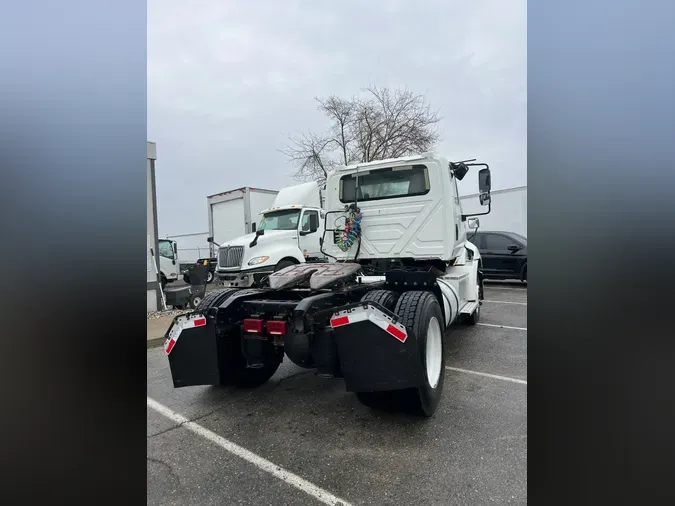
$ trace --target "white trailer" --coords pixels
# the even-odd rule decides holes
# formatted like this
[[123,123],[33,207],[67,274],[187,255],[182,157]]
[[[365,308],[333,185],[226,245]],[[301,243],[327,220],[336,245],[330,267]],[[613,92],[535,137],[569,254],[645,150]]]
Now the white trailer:
[[[527,238],[527,186],[491,191],[491,205],[493,210],[490,214],[480,217],[480,231],[492,231],[515,232]],[[485,208],[481,206],[477,194],[473,194],[460,197],[463,214],[475,214],[484,212]]]
[[[260,213],[272,206],[278,191],[248,187],[244,187],[206,197],[207,203],[209,234],[215,243],[222,244],[230,240],[254,232],[253,224],[257,222]],[[210,252],[211,257],[215,257],[216,252],[214,247]]]

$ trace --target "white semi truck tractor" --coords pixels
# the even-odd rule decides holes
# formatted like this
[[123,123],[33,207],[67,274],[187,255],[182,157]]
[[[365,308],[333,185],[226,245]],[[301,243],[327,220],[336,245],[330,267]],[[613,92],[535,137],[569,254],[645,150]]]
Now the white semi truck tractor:
[[283,188],[278,192],[271,207],[262,210],[259,223],[254,223],[254,232],[246,235],[228,240],[222,244],[216,244],[211,236],[208,241],[215,244],[218,248],[217,252],[216,277],[225,287],[240,288],[259,286],[265,282],[271,274],[288,266],[317,261],[325,258],[321,251],[321,240],[323,236],[324,213],[321,207],[320,189],[316,182],[310,182]]
[[347,390],[355,393],[360,401],[371,408],[398,409],[428,417],[434,414],[442,395],[445,373],[444,330],[455,323],[475,324],[479,320],[482,295],[480,253],[466,238],[468,216],[462,212],[457,185],[473,167],[478,169],[480,201],[490,211],[490,174],[488,166],[471,161],[450,162],[436,154],[427,154],[341,167],[328,175],[325,194],[325,211],[322,253],[333,262],[291,264],[269,275],[269,286],[254,288],[226,288],[209,293],[194,312],[176,317],[166,334],[165,349],[168,356],[174,387],[197,385],[232,385],[252,388],[266,383],[285,358],[326,378],[343,378]]

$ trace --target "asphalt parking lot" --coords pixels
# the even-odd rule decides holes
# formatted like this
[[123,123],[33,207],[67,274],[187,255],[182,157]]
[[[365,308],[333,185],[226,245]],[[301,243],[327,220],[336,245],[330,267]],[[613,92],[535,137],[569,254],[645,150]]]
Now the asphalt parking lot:
[[446,379],[443,398],[436,414],[431,419],[417,419],[404,415],[375,412],[360,404],[352,393],[345,392],[342,380],[324,380],[285,361],[273,379],[261,389],[246,391],[215,387],[173,389],[167,360],[162,348],[148,349],[147,488],[148,505],[316,505],[322,504],[365,505],[445,505],[523,504],[527,502],[526,472],[527,444],[527,287],[519,284],[493,283],[486,286],[480,325],[451,327],[446,334]]

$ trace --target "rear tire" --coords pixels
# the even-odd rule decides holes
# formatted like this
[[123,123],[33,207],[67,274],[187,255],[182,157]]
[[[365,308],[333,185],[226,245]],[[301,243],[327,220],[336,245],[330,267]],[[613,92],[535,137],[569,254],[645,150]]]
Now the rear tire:
[[206,283],[209,284],[211,284],[214,280],[214,274],[213,272],[209,270],[207,273],[206,279]]
[[233,293],[239,289],[225,288],[223,289],[215,290],[207,293],[195,309],[197,311],[204,311],[211,307],[216,307],[220,305],[223,301]]
[[368,292],[361,298],[361,302],[372,302],[377,303],[381,305],[390,311],[394,311],[400,295],[396,292],[388,290],[374,290],[369,292]]
[[275,374],[281,363],[281,358],[278,361],[267,363],[261,368],[255,369],[248,368],[247,369],[245,359],[244,362],[233,369],[233,383],[236,388],[257,388],[268,382],[271,377]]
[[399,316],[399,321],[411,331],[416,338],[426,380],[423,386],[411,389],[376,392],[360,392],[356,394],[359,401],[370,408],[387,411],[403,411],[413,414],[428,417],[433,415],[441,398],[445,374],[445,362],[443,342],[444,319],[439,302],[433,293],[425,291],[410,291],[402,294],[396,303],[394,312]]

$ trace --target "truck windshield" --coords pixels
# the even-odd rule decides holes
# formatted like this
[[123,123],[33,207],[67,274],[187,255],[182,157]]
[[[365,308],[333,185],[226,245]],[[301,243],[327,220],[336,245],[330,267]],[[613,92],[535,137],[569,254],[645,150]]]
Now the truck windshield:
[[297,230],[300,214],[300,210],[292,209],[290,210],[285,210],[269,212],[264,215],[257,230]]
[[[357,184],[357,174],[344,175],[340,180],[340,190],[339,197],[341,202],[346,203],[356,201],[366,201],[425,195],[430,191],[429,177],[427,167],[423,165],[414,165],[365,171],[358,174],[358,185]],[[358,188],[358,196],[356,190]]]
[[167,240],[159,240],[159,255],[166,258],[174,260],[174,254],[172,242]]

